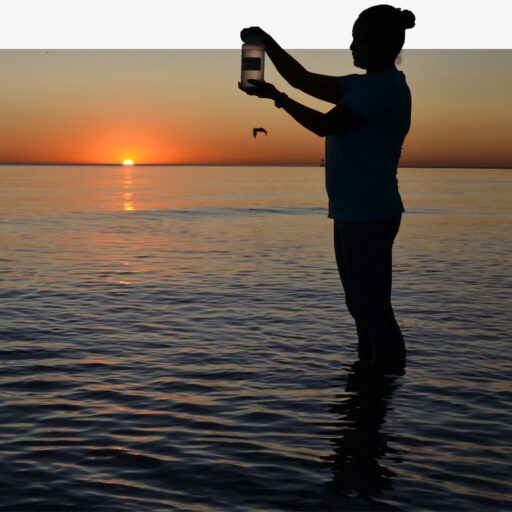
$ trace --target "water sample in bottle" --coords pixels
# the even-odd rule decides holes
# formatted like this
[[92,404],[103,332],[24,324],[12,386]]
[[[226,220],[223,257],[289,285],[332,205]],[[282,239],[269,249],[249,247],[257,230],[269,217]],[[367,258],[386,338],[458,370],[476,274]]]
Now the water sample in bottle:
[[248,79],[264,80],[264,67],[265,45],[255,38],[242,45],[241,79],[241,84],[243,88],[251,88],[255,86],[247,82]]

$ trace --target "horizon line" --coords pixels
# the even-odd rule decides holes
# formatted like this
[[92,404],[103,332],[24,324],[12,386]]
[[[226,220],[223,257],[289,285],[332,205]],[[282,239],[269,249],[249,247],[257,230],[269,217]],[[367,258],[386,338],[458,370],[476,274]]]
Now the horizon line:
[[[225,163],[136,163],[132,165],[124,165],[121,163],[78,163],[56,162],[0,162],[0,166],[94,166],[103,167],[107,166],[112,167],[236,167],[297,167],[326,167],[321,163]],[[399,165],[398,168],[416,168],[423,169],[427,168],[442,169],[512,169],[512,165],[508,166],[482,165]]]

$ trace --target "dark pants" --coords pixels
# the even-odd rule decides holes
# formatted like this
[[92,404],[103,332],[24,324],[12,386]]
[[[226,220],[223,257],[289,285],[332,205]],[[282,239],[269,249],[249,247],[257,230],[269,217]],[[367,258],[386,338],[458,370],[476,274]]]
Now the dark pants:
[[395,319],[391,304],[392,268],[392,247],[401,222],[401,214],[386,219],[369,222],[354,222],[334,221],[334,242],[336,259],[340,277],[345,293],[346,304],[350,313],[355,320],[358,337],[358,353],[361,361],[372,365],[372,367],[392,370],[404,367],[406,354],[403,336]]

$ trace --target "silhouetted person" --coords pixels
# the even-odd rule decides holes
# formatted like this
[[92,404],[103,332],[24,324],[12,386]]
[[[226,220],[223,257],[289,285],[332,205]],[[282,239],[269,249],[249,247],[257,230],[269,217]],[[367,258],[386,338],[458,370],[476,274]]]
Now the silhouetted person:
[[259,128],[253,128],[253,137],[256,138],[257,133],[262,132],[260,133],[264,133],[267,137],[268,135],[268,133],[266,129],[261,127]]
[[400,225],[403,208],[396,175],[403,142],[410,126],[411,96],[404,74],[396,68],[395,61],[403,46],[406,29],[414,26],[415,17],[412,12],[387,5],[377,5],[363,11],[353,25],[351,49],[355,66],[366,70],[366,74],[351,74],[343,76],[329,76],[309,72],[258,26],[241,30],[242,40],[251,35],[261,35],[268,55],[281,75],[294,87],[337,106],[326,113],[319,112],[297,102],[271,84],[263,81],[249,80],[255,87],[248,89],[238,87],[248,94],[271,99],[303,126],[317,135],[326,138],[325,154],[326,186],[329,202],[329,217],[334,220],[334,242],[336,259],[348,309],[355,320],[358,337],[359,368],[374,373],[402,373],[406,359],[405,344],[391,306],[392,260],[392,246]]

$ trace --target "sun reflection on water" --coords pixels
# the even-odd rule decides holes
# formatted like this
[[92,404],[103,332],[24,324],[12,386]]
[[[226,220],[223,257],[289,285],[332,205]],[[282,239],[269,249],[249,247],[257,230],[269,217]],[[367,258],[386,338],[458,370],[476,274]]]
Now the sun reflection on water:
[[123,169],[124,182],[123,183],[124,192],[123,197],[123,210],[128,212],[129,211],[135,211],[135,205],[133,199],[134,195],[133,184],[133,170],[131,166],[124,166]]

